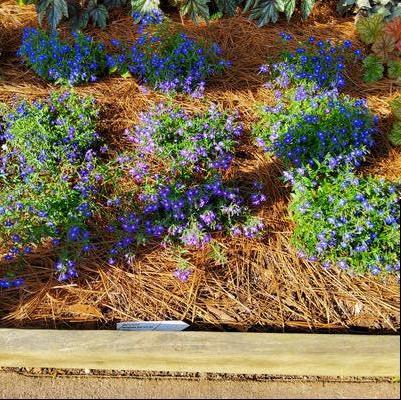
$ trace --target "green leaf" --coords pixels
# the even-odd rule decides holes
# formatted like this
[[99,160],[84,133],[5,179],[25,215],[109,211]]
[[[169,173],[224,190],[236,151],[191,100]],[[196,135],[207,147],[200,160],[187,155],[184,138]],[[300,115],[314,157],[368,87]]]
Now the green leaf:
[[104,0],[103,3],[106,7],[107,8],[112,8],[119,7],[127,4],[127,0]]
[[395,119],[401,122],[401,96],[398,96],[390,102],[390,106]]
[[129,71],[127,71],[123,73],[122,72],[121,77],[125,78],[129,78],[133,76],[132,75]]
[[253,8],[249,17],[251,19],[258,20],[258,26],[261,27],[271,22],[276,23],[279,17],[279,12],[285,12],[285,5],[284,0],[257,0]]
[[69,13],[70,21],[70,25],[72,30],[75,31],[84,29],[87,25],[89,21],[89,11],[85,10],[80,13],[80,11],[77,5],[75,4],[69,4],[68,13]]
[[42,25],[43,20],[46,15],[47,21],[50,27],[54,30],[63,17],[68,18],[68,7],[67,0],[39,0],[36,6],[38,16],[39,24]]
[[160,0],[131,0],[131,4],[132,8],[133,11],[137,11],[141,13],[144,13],[149,12],[156,9],[159,9],[160,4]]
[[203,18],[203,19],[208,20],[209,18],[209,8],[208,6],[209,0],[185,0],[180,9],[180,13],[182,16],[189,15],[192,20],[196,21]]
[[113,73],[117,72],[118,68],[117,66],[114,66],[109,69],[109,74],[113,74]]
[[390,20],[394,19],[393,18],[401,16],[401,4],[396,6],[394,7],[396,8],[394,8],[392,13],[390,17]]
[[68,18],[68,8],[67,1],[65,0],[51,0],[49,10],[48,8],[47,15],[47,20],[52,29],[55,29],[60,21],[64,17]]
[[301,4],[301,11],[303,19],[306,19],[310,14],[315,4],[315,0],[303,0]]
[[290,20],[295,10],[296,1],[294,0],[286,0],[285,7],[285,12],[287,20],[287,21],[291,21]]
[[370,1],[368,0],[357,0],[356,3],[357,7],[359,8],[363,8],[370,9],[371,7]]
[[384,70],[384,66],[382,60],[378,57],[375,55],[371,54],[363,60],[364,72],[363,78],[366,83],[371,83],[375,82],[379,80],[383,77]]
[[107,9],[103,4],[99,5],[95,8],[90,11],[90,16],[93,22],[93,25],[99,27],[103,29],[106,27],[107,23],[108,13]]
[[388,68],[388,77],[391,79],[397,80],[401,80],[401,61],[396,60],[392,60],[387,63]]
[[28,5],[33,4],[37,1],[35,0],[17,0],[17,4],[20,6]]
[[247,0],[244,7],[243,12],[243,13],[247,13],[250,9],[254,7],[258,1],[259,0]]
[[341,15],[343,15],[352,10],[355,5],[355,0],[339,0],[336,7],[337,12]]
[[239,0],[216,0],[216,4],[219,10],[220,11],[225,15],[230,16],[234,16],[237,8],[240,2]]
[[356,24],[356,28],[361,39],[365,44],[371,44],[375,42],[378,38],[382,32],[384,27],[384,20],[383,16],[379,14],[375,14],[365,18],[359,18]]
[[399,121],[398,121],[394,123],[392,129],[389,134],[389,139],[391,143],[395,146],[401,146],[401,122]]

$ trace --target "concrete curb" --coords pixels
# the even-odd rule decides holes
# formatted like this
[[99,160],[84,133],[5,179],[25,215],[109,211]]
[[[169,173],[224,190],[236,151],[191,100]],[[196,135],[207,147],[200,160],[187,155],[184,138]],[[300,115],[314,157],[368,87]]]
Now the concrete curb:
[[167,332],[81,331],[0,329],[0,367],[76,368],[184,372],[251,374],[280,375],[291,375],[377,377],[398,377],[400,373],[400,336],[346,335],[263,333]]

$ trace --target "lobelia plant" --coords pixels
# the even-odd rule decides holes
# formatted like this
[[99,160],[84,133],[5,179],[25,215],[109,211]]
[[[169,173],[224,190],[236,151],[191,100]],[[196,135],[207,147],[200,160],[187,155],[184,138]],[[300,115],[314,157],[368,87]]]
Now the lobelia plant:
[[225,233],[250,237],[257,236],[264,226],[259,219],[252,216],[251,208],[260,205],[265,199],[261,185],[256,183],[239,187],[233,182],[225,182],[220,174],[230,166],[236,144],[242,128],[233,115],[219,111],[214,106],[206,113],[189,114],[171,105],[158,105],[152,110],[141,115],[139,123],[131,130],[126,132],[126,139],[135,146],[119,158],[119,168],[138,186],[128,203],[125,194],[110,200],[109,206],[117,205],[115,223],[109,225],[109,230],[118,238],[110,251],[110,262],[114,264],[117,256],[126,255],[128,258],[138,243],[145,243],[149,240],[159,240],[165,245],[177,242],[181,245],[192,247],[202,247],[211,240],[212,234]]
[[116,49],[117,54],[107,56],[107,65],[111,73],[117,73],[126,77],[132,75],[137,76],[145,84],[166,93],[183,92],[196,97],[202,96],[207,79],[221,72],[231,64],[221,58],[221,50],[217,44],[198,43],[183,33],[170,31],[167,23],[159,25],[154,34],[142,31],[147,24],[142,25],[141,34],[135,43],[130,47],[118,41],[113,40],[112,43]]
[[26,28],[23,35],[22,44],[18,51],[18,55],[23,59],[25,63],[44,79],[59,84],[75,85],[80,83],[97,81],[99,77],[106,73],[106,55],[103,44],[95,42],[92,38],[81,33],[73,33],[73,39],[72,43],[62,40],[57,33],[47,33],[43,31],[32,28]]
[[[318,40],[314,37],[310,37],[308,41],[299,43],[299,46],[294,53],[287,50],[282,51],[280,57],[280,61],[260,66],[260,73],[267,74],[269,81],[267,86],[271,87],[286,88],[291,85],[302,83],[314,83],[317,90],[327,88],[340,88],[345,85],[344,70],[346,62],[355,61],[361,58],[361,52],[358,48],[352,52],[352,42],[347,40],[340,44],[335,44],[329,40],[324,41]],[[293,35],[283,32],[280,35],[285,48],[288,42],[293,40]]]
[[[140,121],[132,131],[126,131],[126,138],[135,145],[135,150],[141,166],[148,160],[150,165],[152,159],[157,159],[163,162],[163,167],[172,177],[193,180],[194,175],[209,176],[211,171],[228,169],[234,156],[234,152],[238,139],[242,132],[242,126],[236,119],[236,115],[231,115],[226,112],[220,112],[214,105],[206,112],[191,115],[179,108],[163,104],[159,104],[152,110],[141,115]],[[134,167],[136,181],[142,182],[146,175],[139,173],[142,171],[151,172],[151,168]]]
[[275,93],[278,99],[276,106],[261,107],[259,111],[259,119],[253,130],[253,135],[256,139],[257,144],[266,152],[275,155],[284,161],[285,165],[289,167],[316,166],[328,156],[331,155],[330,167],[334,168],[343,164],[359,165],[374,142],[373,136],[376,131],[377,117],[373,118],[365,100],[356,100],[346,96],[339,96],[337,89],[315,92],[315,86],[300,85],[284,93],[280,92]]
[[[176,242],[190,248],[199,248],[210,242],[213,233],[228,233],[236,236],[243,235],[250,238],[258,236],[263,229],[263,225],[259,218],[252,216],[251,210],[245,201],[246,197],[240,189],[232,184],[224,183],[218,174],[197,184],[192,184],[177,182],[163,183],[163,176],[151,187],[147,187],[144,193],[139,194],[136,207],[125,213],[119,212],[115,222],[109,225],[108,230],[118,237],[111,249],[109,263],[114,264],[118,256],[130,257],[135,246],[139,243],[146,243],[148,239],[159,240],[166,245]],[[261,196],[258,187],[253,195]]]
[[400,242],[400,229],[399,186],[374,177],[358,177],[347,168],[339,169],[335,175],[327,163],[318,170],[307,168],[297,173],[289,210],[295,225],[292,241],[300,256],[312,261],[320,261],[326,269],[336,266],[349,272],[358,274],[369,273],[376,275],[395,272],[399,274],[400,266],[399,254]]
[[[62,94],[53,93],[49,99],[37,101],[31,104],[23,101],[5,115],[0,137],[1,148],[0,157],[0,251],[3,255],[2,259],[9,265],[19,265],[25,257],[46,245],[52,246],[60,258],[56,265],[60,281],[76,275],[76,260],[81,254],[90,250],[90,236],[88,224],[96,208],[95,195],[102,177],[98,172],[98,163],[95,154],[96,145],[99,140],[95,127],[98,111],[92,98],[80,98],[75,94],[66,92]],[[13,280],[8,279],[2,281],[10,284]]]

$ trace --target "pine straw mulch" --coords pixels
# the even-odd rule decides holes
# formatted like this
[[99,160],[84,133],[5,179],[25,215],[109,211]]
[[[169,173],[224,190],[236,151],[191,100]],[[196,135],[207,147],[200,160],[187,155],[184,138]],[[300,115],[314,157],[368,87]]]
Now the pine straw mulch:
[[[186,284],[171,276],[180,261],[174,249],[164,249],[154,244],[142,249],[134,259],[112,267],[106,264],[100,252],[85,260],[79,269],[80,278],[69,284],[59,283],[54,277],[52,252],[45,250],[29,259],[25,269],[26,286],[0,292],[0,326],[29,327],[52,327],[61,326],[108,327],[117,320],[134,320],[184,319],[198,328],[247,330],[348,331],[356,330],[390,332],[398,331],[400,324],[399,308],[400,300],[399,286],[396,277],[381,278],[353,276],[337,270],[326,271],[316,264],[300,261],[288,242],[292,227],[287,216],[288,190],[279,180],[282,170],[280,163],[273,159],[268,160],[246,141],[240,146],[236,163],[230,174],[247,181],[256,177],[266,183],[268,202],[261,214],[269,230],[262,241],[216,237],[226,257],[218,264],[207,249],[191,253],[186,259],[194,271]],[[218,103],[221,107],[239,110],[247,128],[253,124],[255,103],[271,101],[272,93],[262,87],[263,80],[257,73],[259,66],[278,51],[275,41],[279,32],[285,29],[301,40],[313,34],[318,37],[357,40],[351,19],[336,19],[330,7],[324,2],[306,23],[297,19],[289,24],[284,22],[260,29],[240,15],[198,27],[187,21],[184,27],[191,36],[217,41],[234,66],[220,78],[214,78],[207,90],[206,100]],[[19,63],[15,55],[23,27],[36,25],[36,16],[32,7],[19,8],[12,0],[0,1],[0,45],[3,53],[0,59],[0,101],[11,102],[18,96],[31,99],[46,96],[53,88]],[[121,133],[136,121],[139,112],[165,98],[161,95],[150,91],[146,94],[133,79],[109,77],[96,84],[78,87],[77,92],[94,96],[103,107],[100,130],[115,149],[125,146]],[[346,92],[354,96],[367,97],[371,108],[382,117],[381,132],[375,151],[364,167],[364,171],[392,179],[401,177],[401,152],[390,146],[385,136],[392,122],[388,102],[401,90],[385,79],[371,86],[361,82],[359,67],[352,70]],[[129,40],[136,36],[131,17],[117,11],[112,14],[111,23],[105,31],[90,29],[89,33],[106,42],[112,37]],[[205,100],[193,100],[183,96],[175,99],[186,110],[204,109]]]

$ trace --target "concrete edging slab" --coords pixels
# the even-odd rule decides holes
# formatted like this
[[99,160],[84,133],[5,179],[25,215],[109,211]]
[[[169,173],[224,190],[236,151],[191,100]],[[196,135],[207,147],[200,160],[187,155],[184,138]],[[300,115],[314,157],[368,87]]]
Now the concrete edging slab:
[[184,372],[286,375],[392,377],[400,375],[400,336],[347,335],[337,334],[233,333],[199,332],[146,332],[47,330],[0,329],[0,367],[76,368]]

